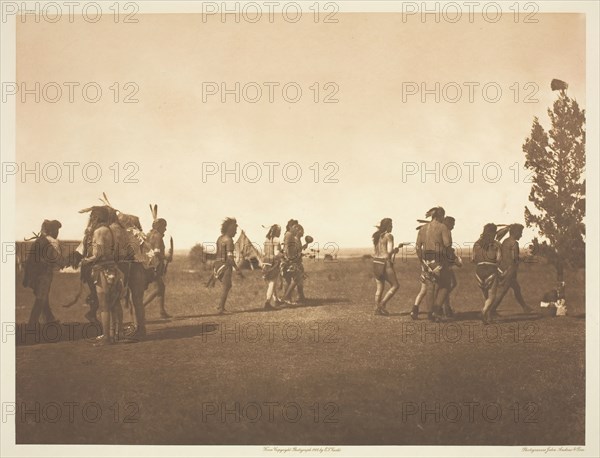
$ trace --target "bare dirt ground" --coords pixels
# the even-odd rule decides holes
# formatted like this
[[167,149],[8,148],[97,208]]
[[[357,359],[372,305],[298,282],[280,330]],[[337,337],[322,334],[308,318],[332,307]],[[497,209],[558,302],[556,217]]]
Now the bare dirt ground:
[[[169,268],[167,308],[174,318],[160,320],[157,303],[147,306],[149,337],[143,342],[95,348],[90,342],[97,329],[86,324],[84,302],[67,309],[60,306],[73,298],[78,288],[78,274],[56,274],[50,302],[62,326],[41,328],[39,335],[16,335],[17,443],[142,444],[483,444],[491,445],[584,444],[585,407],[585,271],[569,272],[567,280],[568,317],[553,318],[523,314],[510,292],[501,307],[498,323],[484,327],[479,320],[482,298],[475,282],[472,264],[456,271],[459,283],[451,302],[458,314],[453,321],[439,324],[411,320],[408,313],[419,288],[417,260],[395,261],[401,288],[388,307],[391,317],[373,315],[374,283],[370,261],[362,259],[306,263],[308,305],[269,312],[263,309],[265,285],[259,272],[245,272],[246,279],[235,278],[226,316],[214,315],[219,290],[203,287],[209,271],[187,272],[186,258],[177,258]],[[529,263],[519,269],[523,292],[530,305],[538,306],[540,297],[554,285],[552,267],[542,263]],[[26,323],[33,299],[32,292],[17,285],[17,323]]]

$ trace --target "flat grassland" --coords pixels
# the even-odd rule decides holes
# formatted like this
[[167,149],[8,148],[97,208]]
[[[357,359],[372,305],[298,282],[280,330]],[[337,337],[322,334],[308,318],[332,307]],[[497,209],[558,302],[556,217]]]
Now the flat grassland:
[[[498,322],[484,327],[479,320],[482,298],[474,279],[474,267],[469,264],[456,271],[459,284],[452,297],[456,319],[439,325],[407,316],[418,289],[419,266],[415,259],[395,261],[401,288],[389,305],[390,318],[373,315],[374,282],[370,260],[352,259],[329,262],[306,262],[308,305],[274,311],[263,310],[265,284],[259,271],[245,271],[245,280],[237,277],[227,305],[230,315],[215,316],[215,306],[220,290],[203,287],[210,271],[189,272],[186,258],[178,257],[168,269],[167,308],[173,319],[160,319],[157,302],[147,306],[148,338],[142,342],[95,348],[89,342],[96,329],[85,325],[83,299],[71,308],[60,307],[75,296],[80,281],[77,274],[56,273],[51,296],[52,309],[63,325],[41,329],[39,335],[16,334],[16,443],[141,444],[284,444],[392,445],[419,444],[551,445],[584,444],[585,390],[585,271],[569,272],[566,281],[569,316],[553,318],[523,313],[510,292],[501,306]],[[520,283],[530,306],[538,307],[541,296],[554,285],[553,269],[540,261],[520,266]],[[18,284],[16,298],[17,323],[26,323],[34,296]]]

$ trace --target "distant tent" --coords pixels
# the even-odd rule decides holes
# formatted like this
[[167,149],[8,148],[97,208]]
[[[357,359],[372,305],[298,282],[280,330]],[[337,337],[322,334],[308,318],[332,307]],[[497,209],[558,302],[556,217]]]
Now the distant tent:
[[243,230],[242,230],[235,244],[235,256],[238,266],[251,268],[253,270],[261,265],[261,256],[260,252],[255,245],[254,246]]

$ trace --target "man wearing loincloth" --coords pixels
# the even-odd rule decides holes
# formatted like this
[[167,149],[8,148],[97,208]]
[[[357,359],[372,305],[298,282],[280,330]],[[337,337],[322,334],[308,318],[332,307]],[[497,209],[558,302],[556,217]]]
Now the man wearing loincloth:
[[[419,230],[416,243],[417,255],[423,267],[423,272],[426,288],[426,303],[428,318],[433,321],[442,321],[442,307],[451,286],[450,264],[454,261],[454,254],[451,247],[452,243],[451,235],[447,226],[443,224],[445,210],[441,207],[434,207],[427,212],[426,216],[432,218],[430,222],[423,225]],[[418,314],[418,306],[413,308],[411,315],[415,318]]]
[[[372,236],[372,241],[374,246],[373,265],[373,270],[376,283],[375,304],[376,304],[375,315],[388,316],[389,312],[386,309],[387,304],[399,289],[399,284],[393,264],[393,256],[398,252],[398,248],[394,248],[394,239],[391,233],[393,226],[391,218],[383,218]],[[390,288],[382,299],[386,281],[390,284]]]

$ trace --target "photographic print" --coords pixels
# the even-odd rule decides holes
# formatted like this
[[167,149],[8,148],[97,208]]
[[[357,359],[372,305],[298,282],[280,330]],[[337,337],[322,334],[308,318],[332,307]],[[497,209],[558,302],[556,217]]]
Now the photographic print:
[[2,456],[598,456],[598,4],[593,2],[446,2],[378,1],[224,2],[202,1],[13,2],[2,2]]

